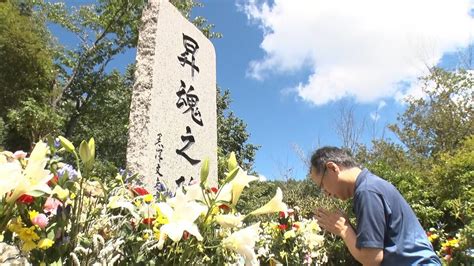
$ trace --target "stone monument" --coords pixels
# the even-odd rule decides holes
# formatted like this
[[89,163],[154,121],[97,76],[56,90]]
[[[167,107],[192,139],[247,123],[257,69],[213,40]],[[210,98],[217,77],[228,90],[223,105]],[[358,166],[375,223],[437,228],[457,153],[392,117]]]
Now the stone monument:
[[176,187],[198,179],[202,162],[208,157],[210,166],[209,179],[211,183],[217,184],[217,142],[216,107],[216,64],[215,51],[211,42],[170,3],[166,0],[150,0],[147,7],[143,12],[137,51],[137,63],[131,105],[127,157],[127,169],[132,173],[137,173],[147,189],[155,192],[158,181],[163,182],[171,191],[175,191]]

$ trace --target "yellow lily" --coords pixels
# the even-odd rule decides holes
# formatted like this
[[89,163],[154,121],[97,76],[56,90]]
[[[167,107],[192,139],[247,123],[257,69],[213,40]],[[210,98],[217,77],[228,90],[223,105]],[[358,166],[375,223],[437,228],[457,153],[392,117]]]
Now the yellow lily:
[[287,211],[287,206],[286,204],[282,202],[283,198],[283,196],[282,192],[280,188],[277,188],[277,191],[275,196],[266,204],[258,209],[253,211],[248,215],[256,215],[272,213],[282,211]]
[[46,143],[41,141],[36,144],[34,149],[27,161],[27,165],[25,169],[21,172],[21,175],[15,174],[19,179],[17,186],[14,189],[12,194],[7,197],[7,202],[11,203],[17,200],[21,195],[25,194],[30,195],[36,197],[40,196],[44,194],[51,194],[51,190],[47,183],[52,177],[52,175],[49,170],[44,170],[48,160],[47,160],[46,156],[49,149]]
[[246,171],[241,168],[239,168],[239,170],[237,174],[233,180],[229,183],[232,185],[232,204],[235,206],[237,203],[244,188],[249,186],[250,181],[251,182],[259,179],[258,177],[250,175],[248,175]]

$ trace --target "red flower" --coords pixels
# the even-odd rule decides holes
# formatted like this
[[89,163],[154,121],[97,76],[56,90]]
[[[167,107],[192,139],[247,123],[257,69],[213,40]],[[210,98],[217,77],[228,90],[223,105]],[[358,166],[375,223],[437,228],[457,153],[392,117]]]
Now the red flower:
[[284,211],[280,211],[279,213],[279,217],[281,218],[285,218],[286,217],[286,213]]
[[142,221],[142,223],[147,225],[151,225],[155,219],[156,218],[144,218]]
[[211,187],[210,189],[213,193],[217,193],[218,192],[218,188],[214,187]]
[[184,230],[182,238],[185,240],[189,239],[190,235],[189,232],[185,231]]
[[283,231],[284,230],[286,230],[288,226],[285,224],[280,224],[279,223],[278,228]]
[[35,198],[32,196],[25,194],[21,195],[17,200],[18,203],[26,204],[30,204],[34,202]]
[[136,220],[132,218],[130,222],[131,225],[134,230],[136,226]]
[[136,194],[142,196],[149,194],[150,194],[145,188],[139,187],[134,187],[136,188],[132,188],[132,191]]
[[57,184],[59,179],[58,175],[54,175],[48,182],[49,183],[47,183],[49,187],[50,185],[50,187]]
[[223,210],[225,212],[231,211],[230,210],[229,206],[225,205],[227,204],[222,204],[218,206],[220,207],[219,208]]

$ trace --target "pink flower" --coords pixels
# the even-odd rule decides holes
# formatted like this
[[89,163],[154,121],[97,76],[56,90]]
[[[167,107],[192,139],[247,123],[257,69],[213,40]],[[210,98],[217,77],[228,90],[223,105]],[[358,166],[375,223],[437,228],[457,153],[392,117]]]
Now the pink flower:
[[27,155],[27,153],[21,150],[17,151],[13,154],[13,156],[14,158],[18,160],[23,159],[25,159]]
[[44,214],[39,214],[30,221],[35,225],[36,225],[42,229],[45,229],[49,222],[47,216]]
[[60,201],[54,198],[50,197],[46,199],[46,201],[43,208],[44,208],[44,212],[48,212],[54,214],[52,215],[56,215],[58,207],[63,205]]

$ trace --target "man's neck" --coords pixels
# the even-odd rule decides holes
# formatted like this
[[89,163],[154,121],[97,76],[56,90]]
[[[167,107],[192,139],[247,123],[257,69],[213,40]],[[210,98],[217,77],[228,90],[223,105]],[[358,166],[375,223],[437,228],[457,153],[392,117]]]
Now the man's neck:
[[344,181],[347,185],[346,187],[347,189],[345,193],[349,199],[350,198],[354,195],[356,182],[359,175],[362,171],[361,169],[357,167],[353,167],[353,168],[346,169],[342,171],[340,176]]

